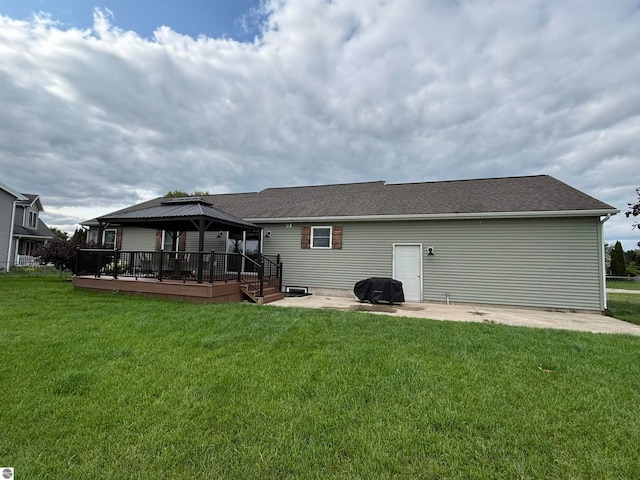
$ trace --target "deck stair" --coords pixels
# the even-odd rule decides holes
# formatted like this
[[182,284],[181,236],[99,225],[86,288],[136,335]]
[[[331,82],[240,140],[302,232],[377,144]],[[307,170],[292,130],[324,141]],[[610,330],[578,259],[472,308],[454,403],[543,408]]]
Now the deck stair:
[[279,292],[277,288],[271,285],[265,284],[263,290],[263,295],[261,298],[259,295],[259,291],[249,285],[241,286],[241,290],[244,295],[251,301],[258,304],[264,304],[269,303],[285,298],[285,294]]

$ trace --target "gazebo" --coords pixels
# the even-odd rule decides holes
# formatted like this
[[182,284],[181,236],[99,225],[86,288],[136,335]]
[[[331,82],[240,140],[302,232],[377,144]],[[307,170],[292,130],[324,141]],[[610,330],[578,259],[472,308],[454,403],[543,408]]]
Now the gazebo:
[[[168,263],[163,252],[145,252],[105,251],[101,243],[105,229],[112,227],[136,227],[166,231],[175,241],[181,232],[198,232],[198,252],[183,252],[197,258],[194,271],[197,284],[202,284],[206,273],[210,286],[214,283],[213,265],[216,263],[212,257],[214,252],[204,252],[205,244],[205,233],[209,231],[227,231],[231,233],[252,232],[261,232],[261,227],[219,209],[199,197],[169,198],[157,205],[135,210],[124,211],[96,218],[99,228],[98,238],[100,242],[97,249],[79,251],[79,264],[78,273],[85,276],[92,275],[99,278],[110,272],[115,280],[124,277],[147,278],[151,276],[157,280],[163,281],[163,262]],[[259,263],[253,262],[255,270],[245,276],[247,288],[242,290],[252,298],[259,297],[264,298],[265,261],[270,263],[266,277],[281,276],[281,264],[264,259],[260,256]],[[104,269],[104,261],[95,262],[90,260],[84,264],[92,266],[87,268],[82,264],[84,258],[94,258],[107,254],[112,269]],[[140,259],[149,257],[149,264],[154,265],[145,271],[152,275],[145,275],[140,266],[141,260],[133,261],[134,256]],[[241,253],[236,255],[243,262],[253,261]],[[117,272],[121,262],[127,265],[128,274],[122,268]],[[237,268],[237,280],[241,282],[241,267]],[[216,254],[216,256],[226,255],[227,261],[230,254]],[[261,251],[259,243],[257,251]]]
[[[231,232],[260,231],[260,227],[219,209],[199,197],[180,197],[168,199],[157,206],[122,213],[118,213],[96,218],[100,225],[98,237],[102,241],[104,229],[112,225],[130,226],[168,231],[176,239],[178,232],[197,231],[199,235],[198,249],[201,253],[204,248],[204,234],[208,231],[222,230]],[[203,270],[202,257],[199,256],[197,281],[202,284]]]

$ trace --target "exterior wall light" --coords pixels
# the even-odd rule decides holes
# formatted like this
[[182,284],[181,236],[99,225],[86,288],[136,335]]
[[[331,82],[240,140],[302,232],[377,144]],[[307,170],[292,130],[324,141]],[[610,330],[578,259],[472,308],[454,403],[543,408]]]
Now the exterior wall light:
[[434,254],[434,248],[432,247],[427,247],[428,256],[433,256]]

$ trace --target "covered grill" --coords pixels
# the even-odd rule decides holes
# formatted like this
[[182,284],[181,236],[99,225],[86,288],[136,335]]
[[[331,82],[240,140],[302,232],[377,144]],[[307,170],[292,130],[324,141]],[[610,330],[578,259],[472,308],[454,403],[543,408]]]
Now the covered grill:
[[376,303],[382,301],[392,303],[400,303],[405,302],[402,282],[396,280],[391,278],[383,278],[371,277],[357,282],[354,287],[354,292],[357,298],[362,302],[368,301],[372,303]]

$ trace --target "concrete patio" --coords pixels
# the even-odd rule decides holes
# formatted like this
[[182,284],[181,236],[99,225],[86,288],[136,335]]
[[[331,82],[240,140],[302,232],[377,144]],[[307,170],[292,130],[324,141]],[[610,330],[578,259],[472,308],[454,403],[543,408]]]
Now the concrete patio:
[[467,305],[428,303],[405,303],[398,305],[360,303],[356,298],[337,297],[318,295],[311,295],[302,297],[288,297],[270,304],[281,307],[292,307],[330,309],[345,311],[362,311],[378,314],[440,320],[493,323],[528,327],[561,329],[600,333],[608,333],[627,334],[640,336],[640,326],[612,318],[598,313],[553,311],[484,305]]

